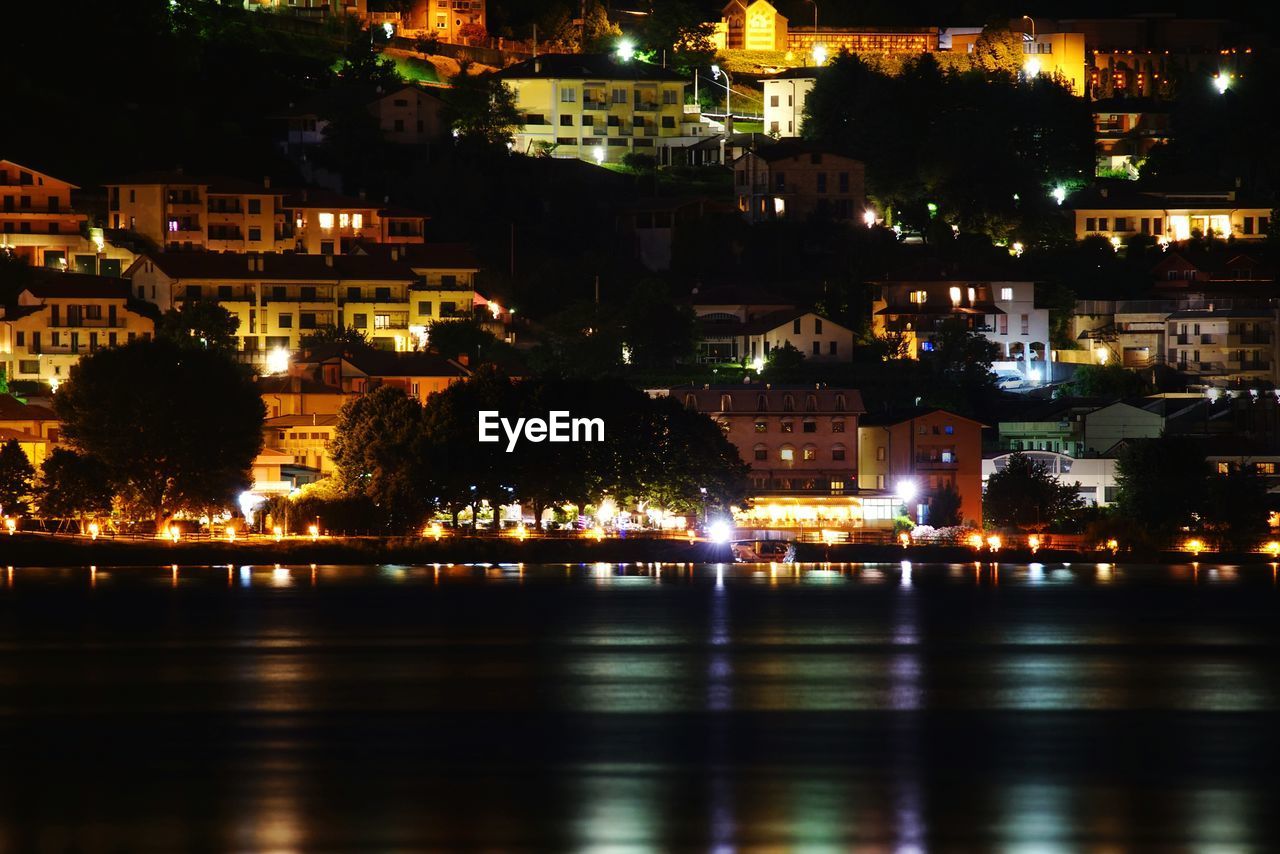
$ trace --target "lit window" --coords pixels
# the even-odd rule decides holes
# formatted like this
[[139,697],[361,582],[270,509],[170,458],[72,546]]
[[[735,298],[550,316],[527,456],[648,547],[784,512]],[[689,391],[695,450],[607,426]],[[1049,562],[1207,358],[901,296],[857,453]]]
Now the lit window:
[[1225,475],[1229,474],[1230,470],[1230,465],[1226,462],[1218,462],[1217,465],[1217,473],[1221,475]]
[[956,305],[960,304],[962,293],[960,287],[951,287],[949,290],[949,295],[952,302]]
[[1002,287],[1001,290],[1001,301],[1011,301],[1013,298],[1013,289],[1010,287]]
[[360,213],[355,213],[351,215],[351,227],[358,230],[362,228],[363,222],[363,215]]
[[785,462],[790,462],[794,460],[794,449],[789,447],[785,447],[780,450],[780,459]]
[[1256,466],[1257,473],[1261,475],[1274,475],[1276,472],[1276,464],[1273,462],[1258,462]]
[[345,229],[349,227],[350,223],[350,218],[349,214],[345,213],[339,213],[339,228]]
[[334,214],[327,212],[323,212],[318,214],[318,220],[319,224],[322,229],[332,229],[334,225]]
[[803,450],[803,459],[807,461],[811,461],[816,459],[817,451],[815,447],[811,446],[806,446]]
[[927,291],[923,290],[918,290],[910,292],[910,302],[914,304],[924,304],[927,299]]

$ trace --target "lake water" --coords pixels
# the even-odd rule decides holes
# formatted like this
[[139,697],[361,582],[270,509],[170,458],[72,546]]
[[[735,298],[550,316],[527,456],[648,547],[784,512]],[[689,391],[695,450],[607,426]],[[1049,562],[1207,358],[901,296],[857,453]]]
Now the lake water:
[[17,568],[0,579],[0,851],[358,850],[885,850],[1276,849],[1280,844],[1274,783],[1280,758],[1280,591],[1273,566],[890,564],[270,567]]

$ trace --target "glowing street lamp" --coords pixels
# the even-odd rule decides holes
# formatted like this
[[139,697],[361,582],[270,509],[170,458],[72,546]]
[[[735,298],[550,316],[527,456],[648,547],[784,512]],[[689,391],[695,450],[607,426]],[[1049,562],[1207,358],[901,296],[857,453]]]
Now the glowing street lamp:
[[279,526],[274,526],[273,531],[274,537],[277,542],[280,542],[283,538],[283,528]]
[[1026,61],[1023,66],[1024,73],[1027,79],[1032,79],[1038,76],[1042,69],[1041,63],[1039,59],[1033,56]]
[[11,536],[15,533],[17,521],[14,517],[5,517],[4,521],[5,527],[9,535]]
[[605,150],[603,146],[595,146],[592,151],[592,155],[597,165],[601,165],[604,161],[605,157]]
[[873,228],[876,222],[876,215],[875,211],[871,209],[864,210],[863,221],[867,228]]
[[731,538],[732,532],[732,528],[729,523],[723,520],[717,520],[709,525],[707,529],[708,537],[713,543],[720,544],[728,543]]
[[1264,547],[1264,551],[1274,559],[1280,556],[1280,541],[1271,540]]
[[268,353],[266,364],[268,374],[276,374],[285,373],[289,367],[289,354],[288,350],[282,347],[276,347]]
[[1225,94],[1230,87],[1231,83],[1230,74],[1226,75],[1219,73],[1214,75],[1213,82],[1214,86],[1220,94]]
[[896,497],[904,503],[909,503],[918,495],[918,486],[914,480],[906,479],[898,481],[895,492]]
[[1196,559],[1204,549],[1204,543],[1199,539],[1190,539],[1185,545],[1185,550],[1191,553]]
[[1037,552],[1041,545],[1041,540],[1039,536],[1034,534],[1029,536],[1027,541],[1030,549],[1033,554]]
[[308,531],[311,538],[314,541],[318,540],[320,533],[319,525],[313,524],[309,526]]
[[88,531],[92,540],[96,540],[99,536],[100,530],[99,524],[95,522],[91,522],[88,527]]
[[815,66],[821,66],[826,63],[828,56],[826,45],[818,44],[813,47],[813,57]]
[[1066,197],[1066,190],[1063,186],[1059,185],[1054,187],[1050,194],[1057,204],[1061,206],[1064,202]]
[[998,552],[1002,545],[1002,540],[1000,536],[994,534],[987,537],[986,542],[989,549],[993,552]]
[[635,45],[631,40],[623,38],[618,44],[616,50],[616,54],[619,60],[626,62],[630,61],[634,57],[635,51]]

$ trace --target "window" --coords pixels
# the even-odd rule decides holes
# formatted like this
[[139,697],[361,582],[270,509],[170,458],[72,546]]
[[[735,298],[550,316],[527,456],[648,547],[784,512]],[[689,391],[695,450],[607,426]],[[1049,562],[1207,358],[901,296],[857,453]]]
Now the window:
[[229,285],[220,285],[218,288],[218,295],[219,299],[224,300],[232,299],[233,295],[233,287]]
[[383,330],[391,328],[390,318],[390,314],[375,314],[374,318],[375,324],[374,322],[375,329]]
[[1097,225],[1097,221],[1095,217],[1087,217],[1085,220],[1085,231],[1092,232],[1097,230],[1096,225]]
[[627,90],[619,88],[614,88],[611,92],[611,99],[613,104],[623,104],[627,103]]
[[573,115],[570,114],[560,115],[560,126],[573,126]]
[[792,326],[792,330],[793,334],[801,334],[801,318],[797,318],[793,320]]
[[844,461],[846,457],[845,446],[838,444],[832,446],[831,452],[833,461]]
[[818,173],[816,177],[817,179],[817,192],[824,195],[827,191],[827,177],[826,173]]
[[845,422],[840,419],[836,419],[831,422],[831,433],[845,433]]
[[248,239],[251,241],[261,241],[261,227],[248,227]]
[[1009,301],[1013,300],[1013,288],[1009,287],[1002,287],[1000,291],[1000,297],[1002,301]]
[[353,317],[352,325],[360,329],[368,328],[368,315],[365,313],[355,313]]
[[261,212],[261,200],[256,198],[250,198],[247,202],[247,210],[250,215],[259,215]]
[[391,301],[391,287],[375,287],[375,297],[376,301],[382,302]]
[[815,340],[812,343],[811,349],[814,356],[820,355],[821,346],[821,342]]
[[816,460],[817,456],[817,450],[815,446],[809,445],[804,447],[802,452],[803,460],[808,461]]
[[428,301],[418,301],[418,311],[419,315],[428,316],[432,314],[432,302]]
[[882,446],[876,447],[876,461],[886,461],[886,447]]
[[794,449],[789,446],[785,446],[780,449],[779,456],[780,460],[784,462],[794,462]]
[[675,117],[671,116],[661,116],[662,128],[672,129],[676,127]]
[[1276,464],[1273,462],[1260,462],[1256,464],[1256,472],[1260,475],[1274,475],[1276,472]]
[[1153,219],[1153,233],[1156,235],[1163,235],[1163,217],[1157,217]]
[[352,228],[358,230],[362,228],[363,216],[361,213],[355,213],[351,215],[351,220]]
[[302,286],[300,289],[300,299],[303,301],[316,301],[316,290],[315,286]]
[[770,106],[775,108],[779,106],[779,96],[773,94],[770,98]]
[[280,314],[277,318],[277,325],[279,329],[291,329],[293,325],[293,321],[292,314]]
[[1109,219],[1106,217],[1099,217],[1098,220],[1098,231],[1107,231],[1108,227]]
[[786,188],[785,173],[781,172],[774,173],[774,186],[777,191],[784,191]]
[[814,323],[814,334],[822,334],[823,330],[823,323],[821,318],[815,318]]
[[561,88],[561,103],[576,103],[576,89],[571,87]]
[[766,446],[762,444],[757,444],[754,448],[754,459],[758,461],[766,461],[768,458],[768,451]]
[[785,394],[783,401],[783,412],[794,412],[794,397],[790,394]]
[[845,172],[838,173],[839,192],[844,193],[849,192],[849,173]]
[[828,355],[834,356],[837,355],[838,347],[838,342],[834,340],[829,341]]
[[185,290],[185,296],[187,300],[197,301],[202,298],[202,286],[198,285],[188,285]]
[[326,230],[334,228],[334,214],[330,212],[322,212],[318,214],[318,221],[321,228]]
[[1029,335],[1029,315],[1027,314],[1020,315],[1021,333],[1023,335]]
[[1128,230],[1128,217],[1115,217],[1115,223],[1114,230],[1118,232]]
[[802,432],[807,433],[816,433],[816,422],[807,418],[802,424]]
[[923,290],[918,290],[910,292],[909,301],[914,304],[923,305],[927,300],[927,291]]
[[456,275],[452,274],[443,274],[440,278],[440,284],[442,288],[453,288],[456,284]]
[[781,432],[789,434],[794,432],[794,423],[790,421],[781,421]]

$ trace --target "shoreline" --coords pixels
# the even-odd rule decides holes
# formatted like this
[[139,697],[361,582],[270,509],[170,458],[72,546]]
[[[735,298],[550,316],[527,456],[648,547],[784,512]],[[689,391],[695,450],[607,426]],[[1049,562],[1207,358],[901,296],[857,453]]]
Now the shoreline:
[[[729,545],[681,539],[631,538],[588,539],[532,538],[523,541],[510,538],[453,536],[436,541],[419,537],[264,541],[183,541],[90,539],[78,536],[20,534],[0,537],[0,565],[53,567],[76,566],[172,565],[319,564],[325,565],[503,563],[733,563]],[[961,546],[849,544],[797,544],[796,562],[873,563],[911,561],[938,563],[1026,563],[1193,564],[1243,564],[1276,567],[1276,562],[1263,553],[1204,552],[1198,559],[1179,551],[1122,552],[1116,555],[1098,551],[1043,549],[1034,554],[1027,549],[1009,548],[992,553]]]

